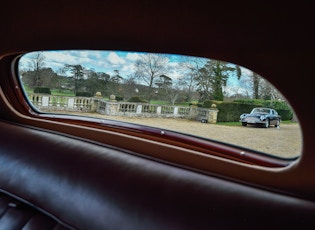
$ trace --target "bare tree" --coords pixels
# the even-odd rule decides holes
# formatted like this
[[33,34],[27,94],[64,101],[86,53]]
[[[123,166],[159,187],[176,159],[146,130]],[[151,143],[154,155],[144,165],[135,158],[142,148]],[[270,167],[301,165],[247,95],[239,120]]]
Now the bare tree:
[[162,94],[162,92],[167,101],[169,101],[171,105],[174,105],[175,103],[182,91],[180,85],[181,85],[181,81],[178,79],[173,79],[165,75],[162,75],[158,78],[160,79],[156,84],[159,88],[159,94]]
[[184,56],[181,61],[180,65],[182,68],[184,76],[182,79],[182,82],[186,87],[187,94],[186,99],[188,103],[192,100],[192,96],[195,91],[196,86],[197,82],[196,80],[199,74],[200,69],[203,68],[206,63],[208,59],[195,57],[186,57]]
[[174,105],[176,101],[177,101],[179,96],[181,95],[183,91],[181,87],[182,85],[183,87],[183,82],[179,79],[177,80],[172,82],[173,84],[166,88],[166,94],[168,101],[172,104],[170,105]]
[[245,76],[243,76],[240,83],[241,83],[243,94],[249,98],[257,99],[272,100],[285,100],[282,94],[269,82],[264,78],[258,74],[254,72],[251,72],[251,73]]
[[43,52],[35,52],[28,58],[30,58],[29,65],[29,69],[33,71],[33,79],[31,85],[32,87],[41,86],[42,84],[41,76],[40,75],[41,70],[45,65],[45,61],[44,63],[45,57],[43,54]]
[[285,100],[285,99],[281,93],[269,82],[266,79],[262,78],[261,81],[261,87],[260,85],[261,91],[261,98],[268,100]]
[[42,68],[39,72],[41,82],[41,86],[43,86],[51,88],[55,88],[57,85],[58,80],[58,76],[56,72],[54,72],[52,68]]
[[124,94],[124,98],[127,99],[127,100],[136,95],[138,96],[139,90],[137,87],[136,81],[135,80],[135,76],[131,74],[130,74],[126,76],[127,77],[123,80]]
[[149,53],[150,54],[147,54],[141,55],[140,59],[137,60],[135,64],[136,71],[135,74],[136,78],[140,81],[141,85],[143,83],[148,86],[148,88],[147,99],[149,103],[154,93],[154,86],[156,82],[156,81],[161,75],[166,74],[167,69],[166,66],[168,62],[168,59],[166,55]]

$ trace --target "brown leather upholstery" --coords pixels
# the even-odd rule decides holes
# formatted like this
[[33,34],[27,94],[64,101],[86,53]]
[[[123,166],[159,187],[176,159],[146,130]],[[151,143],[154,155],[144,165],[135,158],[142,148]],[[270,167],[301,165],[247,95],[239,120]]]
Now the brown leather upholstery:
[[27,230],[68,230],[73,228],[65,226],[43,212],[38,210],[30,205],[22,202],[4,193],[0,193],[0,230],[21,230],[19,229]]
[[[259,189],[165,164],[138,156],[109,146],[103,146],[86,141],[4,122],[0,122],[0,189],[20,198],[35,206],[37,210],[31,209],[22,205],[22,210],[11,205],[12,201],[6,197],[1,198],[1,214],[5,208],[5,214],[0,220],[4,222],[9,219],[10,224],[29,225],[42,222],[50,229],[57,224],[45,214],[53,216],[59,220],[76,228],[89,230],[112,229],[182,229],[283,229],[287,228],[298,229],[307,226],[311,229],[315,229],[315,203],[297,198]],[[45,218],[41,214],[38,210],[44,210]],[[11,222],[13,214],[19,216]]]

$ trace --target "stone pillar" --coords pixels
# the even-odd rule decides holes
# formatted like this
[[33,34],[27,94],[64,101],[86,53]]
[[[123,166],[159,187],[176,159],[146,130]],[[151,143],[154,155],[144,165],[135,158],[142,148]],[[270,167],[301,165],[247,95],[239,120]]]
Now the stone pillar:
[[214,124],[217,123],[217,118],[219,110],[217,109],[215,104],[212,104],[210,109],[209,110],[208,123]]
[[162,107],[161,106],[157,106],[157,114],[161,114],[162,110]]
[[188,116],[188,119],[196,119],[198,114],[198,107],[194,105],[191,105],[190,108]]
[[174,108],[173,116],[174,114],[175,116],[178,115],[178,107],[177,106],[175,107]]
[[49,96],[42,96],[42,106],[44,107],[48,107],[49,105]]
[[96,92],[94,98],[93,100],[92,98],[91,112],[97,112],[97,111],[99,107],[100,102],[98,101],[102,99],[102,95],[101,92]]
[[106,108],[106,110],[105,114],[108,115],[112,115],[114,116],[118,114],[118,103],[110,102],[108,102]]
[[143,113],[142,112],[142,105],[140,104],[138,104],[136,109],[136,113],[139,114]]
[[67,107],[71,108],[71,110],[74,106],[74,98],[70,97],[72,98],[68,98],[68,103]]
[[91,108],[91,112],[96,112],[98,107],[99,107],[98,102],[98,100],[97,99],[93,99],[92,102]]

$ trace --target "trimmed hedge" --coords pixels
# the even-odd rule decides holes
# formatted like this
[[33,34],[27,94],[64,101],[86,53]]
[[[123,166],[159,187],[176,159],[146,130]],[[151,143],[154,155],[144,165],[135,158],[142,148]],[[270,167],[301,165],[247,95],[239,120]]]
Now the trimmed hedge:
[[240,114],[252,112],[250,111],[256,107],[266,107],[275,109],[280,115],[282,120],[291,120],[293,117],[293,113],[286,102],[280,101],[274,101],[266,100],[268,101],[258,100],[239,100],[231,102],[226,102],[209,100],[204,102],[203,107],[206,108],[211,108],[211,104],[216,104],[216,106],[219,111],[217,121],[220,122],[235,122],[239,121]]
[[277,111],[280,116],[281,116],[281,120],[292,120],[293,116],[293,114],[291,110],[283,109],[278,109]]
[[137,97],[132,97],[127,101],[129,102],[133,102],[146,103],[146,101],[141,98],[136,96]]
[[82,97],[92,97],[92,94],[89,92],[76,92],[75,96]]
[[124,97],[123,99],[123,96],[116,96],[116,100],[119,101],[123,101]]
[[241,114],[245,113],[249,113],[254,107],[257,107],[257,105],[249,104],[243,104],[231,102],[225,102],[227,103],[223,103],[217,104],[217,108],[219,111],[217,121],[220,122],[238,122]]
[[50,88],[46,87],[37,87],[32,91],[35,93],[43,94],[47,94],[51,95],[51,93]]

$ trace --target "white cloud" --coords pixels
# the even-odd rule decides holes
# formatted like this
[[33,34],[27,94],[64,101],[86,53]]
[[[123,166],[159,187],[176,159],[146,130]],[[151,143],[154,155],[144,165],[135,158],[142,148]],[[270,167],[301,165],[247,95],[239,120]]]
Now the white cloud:
[[128,61],[135,61],[139,59],[140,58],[140,54],[136,53],[127,53],[126,58]]
[[108,62],[109,62],[113,65],[120,65],[125,63],[126,61],[122,58],[117,55],[118,54],[114,52],[110,52],[107,57]]
[[73,55],[69,52],[59,52],[55,51],[57,52],[45,52],[44,54],[45,58],[45,62],[67,64],[72,64],[76,63],[77,59],[77,57]]
[[129,75],[135,72],[135,69],[134,64],[130,63],[130,64],[122,66],[121,70],[125,75]]

